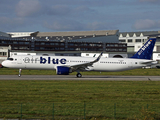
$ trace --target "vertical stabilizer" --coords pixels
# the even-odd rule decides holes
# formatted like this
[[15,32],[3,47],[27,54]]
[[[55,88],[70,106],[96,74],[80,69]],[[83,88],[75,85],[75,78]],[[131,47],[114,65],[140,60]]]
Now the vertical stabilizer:
[[135,55],[130,58],[141,59],[151,59],[153,51],[154,46],[156,41],[156,38],[150,38],[139,50]]

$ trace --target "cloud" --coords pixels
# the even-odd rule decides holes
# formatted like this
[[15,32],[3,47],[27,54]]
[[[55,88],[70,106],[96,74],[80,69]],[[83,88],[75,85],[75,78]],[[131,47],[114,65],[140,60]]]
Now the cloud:
[[148,5],[153,4],[159,4],[160,2],[160,0],[139,0],[139,2],[142,2],[148,4]]
[[48,20],[43,23],[43,27],[49,29],[49,30],[58,31],[82,31],[97,30],[115,29],[115,26],[108,24],[110,23],[102,22],[95,21],[91,22],[93,21],[88,22],[84,22],[70,19],[66,19],[62,20],[58,18],[57,18],[52,21],[50,21]]
[[107,25],[107,23],[97,22],[99,21],[93,21],[95,22],[88,23],[86,27],[87,27],[88,30],[101,30],[106,29],[110,26],[106,27]]
[[24,19],[20,18],[15,18],[11,19],[7,17],[0,17],[0,22],[1,20],[0,24],[0,28],[3,28],[3,31],[9,30],[13,30],[18,27],[22,26],[25,22]]
[[16,15],[19,17],[26,17],[35,16],[40,12],[41,6],[39,1],[37,0],[20,0],[17,5],[16,8],[15,12],[16,10]]
[[35,30],[44,31],[74,31],[91,30],[114,29],[118,29],[121,31],[125,30],[127,31],[143,29],[147,30],[158,29],[160,28],[160,25],[158,25],[160,19],[159,12],[159,6],[160,0],[141,0],[129,1],[125,0],[121,1],[117,0],[113,1],[102,1],[100,2],[97,0],[43,0],[1,0],[0,5],[0,27],[2,31],[8,31],[12,30],[19,31],[31,31]]
[[54,21],[50,22],[52,21],[46,21],[43,23],[43,27],[47,28],[51,30],[58,31],[72,31],[77,30],[75,31],[83,29],[83,27],[82,23],[72,20],[65,19],[63,20],[56,18],[58,19],[54,19]]
[[48,8],[45,12],[45,8],[44,9],[45,13],[46,11],[46,14],[51,15],[58,15],[59,16],[64,15],[62,16],[69,14],[71,12],[71,8],[69,6],[65,5],[55,5],[53,6],[49,6]]
[[138,0],[141,2],[158,2],[160,0]]
[[146,30],[155,29],[160,27],[160,21],[158,21],[147,19],[144,20],[140,19],[142,20],[137,20],[134,25],[133,27],[137,30]]

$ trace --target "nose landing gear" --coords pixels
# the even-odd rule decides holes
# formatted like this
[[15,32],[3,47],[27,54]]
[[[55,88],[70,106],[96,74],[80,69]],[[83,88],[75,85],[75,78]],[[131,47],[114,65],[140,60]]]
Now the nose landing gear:
[[21,77],[21,73],[22,69],[19,69],[19,75],[17,76]]

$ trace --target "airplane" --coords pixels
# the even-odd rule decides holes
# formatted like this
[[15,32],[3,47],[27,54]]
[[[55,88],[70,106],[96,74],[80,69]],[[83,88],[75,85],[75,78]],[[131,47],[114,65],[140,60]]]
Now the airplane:
[[42,70],[40,69],[49,70],[56,70],[56,74],[59,75],[68,75],[73,72],[77,72],[76,76],[79,78],[82,77],[81,71],[92,71],[109,72],[122,71],[140,68],[153,65],[158,63],[155,61],[151,60],[152,55],[154,46],[156,41],[156,38],[150,38],[139,50],[139,51],[130,58],[107,58],[101,57],[103,53],[103,51],[97,58],[93,57],[83,57],[63,56],[49,56],[31,55],[27,55],[21,56],[19,55],[13,56],[2,62],[3,67],[14,68],[19,69],[19,76],[20,78],[22,69],[33,69]]

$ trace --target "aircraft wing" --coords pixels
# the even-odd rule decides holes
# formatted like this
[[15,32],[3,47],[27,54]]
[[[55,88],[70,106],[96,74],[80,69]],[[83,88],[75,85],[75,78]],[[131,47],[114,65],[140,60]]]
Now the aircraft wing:
[[103,52],[97,57],[99,58],[97,58],[93,61],[85,63],[74,65],[69,67],[73,70],[71,71],[82,70],[83,71],[84,70],[89,66],[90,66],[94,65],[92,64],[98,62],[100,59],[103,53]]

